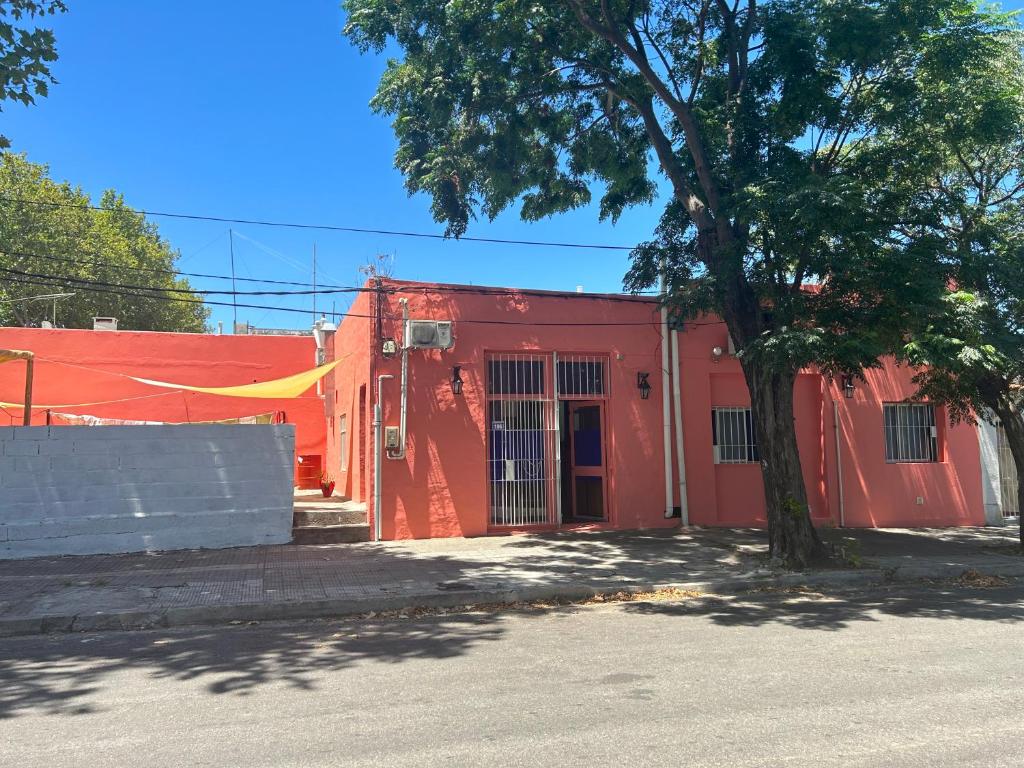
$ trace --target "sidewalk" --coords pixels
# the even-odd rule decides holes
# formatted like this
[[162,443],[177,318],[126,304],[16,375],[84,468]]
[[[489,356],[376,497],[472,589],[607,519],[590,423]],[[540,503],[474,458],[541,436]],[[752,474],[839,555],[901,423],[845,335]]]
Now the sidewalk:
[[766,540],[764,531],[712,529],[562,534],[334,545],[295,545],[123,555],[44,558],[0,562],[0,636],[43,632],[174,626],[190,624],[317,617],[422,607],[434,607],[552,598],[577,599],[612,591],[645,591],[668,586],[724,592],[776,585],[858,586],[897,580],[956,577],[968,570],[1010,577],[1024,576],[1024,557],[1009,552],[1016,541],[1015,527],[929,530],[825,530],[828,540],[841,542],[862,561],[860,568],[791,574],[774,572],[763,565]]

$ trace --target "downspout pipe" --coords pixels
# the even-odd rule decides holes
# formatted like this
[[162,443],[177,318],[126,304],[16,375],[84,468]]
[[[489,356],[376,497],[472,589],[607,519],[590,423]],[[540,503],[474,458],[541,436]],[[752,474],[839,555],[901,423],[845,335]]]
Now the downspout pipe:
[[671,373],[674,416],[675,444],[679,493],[682,526],[689,526],[686,474],[684,439],[681,399],[681,363],[679,351],[679,330],[671,330],[671,345],[672,369]]
[[[669,339],[667,307],[663,304],[660,312],[661,330],[662,386],[663,438],[665,489],[665,510],[664,517],[668,519],[674,516],[673,490],[672,451],[671,434],[672,428],[670,398]],[[667,283],[663,264],[661,283],[663,303],[665,299]]]
[[408,385],[408,363],[410,336],[408,298],[400,298],[399,302],[402,308],[403,318],[403,335],[401,359],[400,406],[400,421],[399,425],[400,439],[400,448],[396,451],[388,451],[387,458],[393,460],[404,460],[406,455]]
[[377,394],[373,412],[374,468],[373,495],[374,541],[379,542],[382,538],[381,506],[382,502],[382,403],[382,386],[384,380],[393,379],[393,375],[387,374],[377,376]]
[[834,423],[834,430],[838,492],[839,522],[840,528],[845,527],[845,501],[843,477],[843,470],[841,448],[841,426],[838,403],[834,398],[832,399]]

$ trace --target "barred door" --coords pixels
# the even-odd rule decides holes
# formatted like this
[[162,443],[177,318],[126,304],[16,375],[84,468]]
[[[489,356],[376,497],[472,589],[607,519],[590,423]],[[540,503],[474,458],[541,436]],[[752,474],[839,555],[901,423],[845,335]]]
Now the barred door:
[[1017,517],[1020,513],[1018,506],[1018,486],[1019,480],[1011,451],[1006,436],[1004,428],[1000,426],[997,429],[997,439],[1001,492],[1001,505],[1003,517]]
[[558,423],[556,416],[552,356],[546,354],[489,354],[487,362],[487,385],[488,473],[490,496],[490,525],[497,527],[513,527],[557,523]]

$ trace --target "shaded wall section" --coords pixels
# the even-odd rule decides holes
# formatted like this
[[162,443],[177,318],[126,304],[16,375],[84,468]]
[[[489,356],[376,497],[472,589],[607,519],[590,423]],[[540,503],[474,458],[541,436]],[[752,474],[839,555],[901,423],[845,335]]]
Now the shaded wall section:
[[[322,456],[326,449],[324,409],[314,387],[297,399],[266,399],[234,398],[153,388],[115,374],[123,374],[198,386],[231,386],[269,380],[308,370],[317,364],[313,337],[227,335],[17,328],[0,328],[0,348],[28,349],[37,354],[33,402],[40,404],[86,403],[117,400],[122,402],[61,409],[68,412],[111,418],[171,422],[191,422],[223,419],[283,410],[286,422],[295,425],[295,453]],[[24,391],[24,364],[8,363],[0,366],[0,401],[22,402]],[[21,424],[21,409],[0,411],[0,424]],[[45,424],[45,411],[33,412],[33,424]]]

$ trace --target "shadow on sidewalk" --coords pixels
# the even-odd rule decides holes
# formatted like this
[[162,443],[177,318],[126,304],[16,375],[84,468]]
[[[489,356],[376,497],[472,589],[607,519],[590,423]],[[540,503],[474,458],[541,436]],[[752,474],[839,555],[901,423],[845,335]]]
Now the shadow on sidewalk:
[[811,591],[753,592],[731,597],[710,596],[677,603],[636,602],[623,604],[625,610],[645,615],[698,616],[722,626],[757,627],[773,624],[801,629],[835,631],[844,629],[857,622],[875,622],[879,614],[899,617],[962,620],[981,620],[1011,623],[1024,621],[1024,594],[1019,587],[1010,585],[982,588],[954,585],[937,585],[926,589],[902,587],[876,588],[859,592],[838,592],[818,593]]

